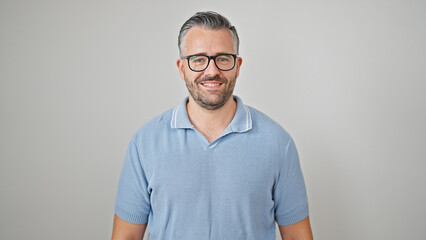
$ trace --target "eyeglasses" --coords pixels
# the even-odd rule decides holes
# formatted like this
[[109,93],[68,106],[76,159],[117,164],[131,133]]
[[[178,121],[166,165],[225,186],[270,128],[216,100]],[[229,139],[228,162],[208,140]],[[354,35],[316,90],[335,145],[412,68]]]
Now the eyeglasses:
[[204,71],[209,65],[211,59],[213,59],[216,66],[219,70],[223,71],[227,71],[232,70],[235,66],[235,64],[237,56],[236,54],[221,54],[214,56],[209,56],[201,54],[197,54],[195,55],[191,55],[183,57],[181,58],[183,59],[187,59],[189,68],[193,71],[198,72]]

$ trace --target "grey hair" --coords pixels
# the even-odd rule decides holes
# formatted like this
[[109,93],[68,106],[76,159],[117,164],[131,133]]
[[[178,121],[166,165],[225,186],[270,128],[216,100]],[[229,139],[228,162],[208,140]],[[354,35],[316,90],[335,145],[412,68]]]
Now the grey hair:
[[182,57],[182,50],[185,46],[184,45],[184,40],[187,33],[192,27],[200,27],[213,30],[227,29],[231,34],[233,39],[233,43],[234,51],[236,51],[236,54],[239,54],[239,38],[235,27],[231,25],[228,19],[221,15],[215,12],[211,11],[207,11],[205,12],[198,12],[186,21],[182,26],[179,33],[178,40],[179,53]]

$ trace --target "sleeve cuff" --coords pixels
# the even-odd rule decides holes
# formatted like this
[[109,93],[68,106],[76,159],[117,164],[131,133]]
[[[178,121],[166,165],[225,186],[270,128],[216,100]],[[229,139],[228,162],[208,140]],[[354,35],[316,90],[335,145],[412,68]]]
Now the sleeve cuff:
[[279,225],[289,225],[294,224],[303,220],[310,215],[309,214],[308,208],[306,208],[301,211],[297,213],[290,215],[286,216],[284,215],[280,215],[276,216],[276,221],[278,224]]
[[122,219],[127,222],[135,224],[144,224],[148,222],[148,220],[149,214],[143,215],[142,216],[138,215],[130,214],[125,211],[121,210],[120,208],[116,206],[115,209],[115,214]]

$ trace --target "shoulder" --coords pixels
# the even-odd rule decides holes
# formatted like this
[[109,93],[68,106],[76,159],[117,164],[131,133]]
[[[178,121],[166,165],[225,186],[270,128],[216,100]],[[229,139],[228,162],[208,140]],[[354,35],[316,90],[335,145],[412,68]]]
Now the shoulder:
[[283,126],[264,113],[260,111],[255,108],[246,105],[248,108],[250,112],[253,124],[253,128],[252,131],[256,132],[254,133],[260,134],[264,137],[277,139],[283,142],[288,142],[291,138],[290,134],[286,131]]
[[136,142],[140,142],[145,140],[143,139],[149,139],[161,133],[170,129],[170,124],[173,112],[175,108],[171,108],[147,122],[138,129],[137,130],[133,136],[132,140]]

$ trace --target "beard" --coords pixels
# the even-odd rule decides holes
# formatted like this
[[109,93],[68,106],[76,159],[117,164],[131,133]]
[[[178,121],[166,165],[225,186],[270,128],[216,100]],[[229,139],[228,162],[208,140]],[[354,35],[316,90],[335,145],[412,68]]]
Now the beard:
[[[236,76],[229,80],[225,78],[222,78],[218,75],[212,77],[205,77],[197,79],[194,81],[188,80],[185,76],[185,82],[188,90],[191,96],[198,105],[208,110],[216,110],[222,107],[230,98],[232,96],[236,80]],[[212,80],[220,82],[224,85],[224,90],[208,90],[200,88],[200,83],[207,81],[212,81]]]

